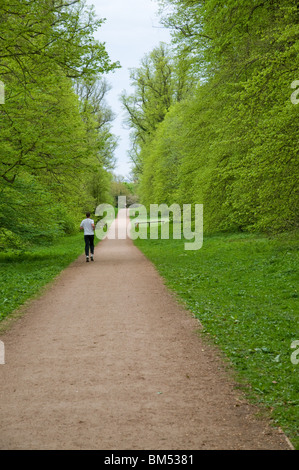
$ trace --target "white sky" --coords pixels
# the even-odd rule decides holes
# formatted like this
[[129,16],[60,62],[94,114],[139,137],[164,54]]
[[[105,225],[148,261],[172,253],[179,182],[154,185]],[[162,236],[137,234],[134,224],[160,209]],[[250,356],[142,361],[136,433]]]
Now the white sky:
[[124,121],[126,115],[120,103],[119,96],[125,89],[129,94],[132,90],[130,86],[129,69],[139,67],[141,59],[156,46],[161,42],[170,43],[170,35],[169,31],[161,27],[157,13],[159,4],[154,0],[87,0],[87,5],[94,5],[97,17],[106,18],[106,21],[96,33],[95,38],[106,44],[106,49],[112,62],[119,61],[122,67],[114,72],[104,76],[113,88],[106,96],[107,103],[116,116],[112,126],[112,132],[119,137],[119,144],[116,150],[115,155],[117,162],[114,172],[125,177],[129,177],[132,165],[128,156],[130,145],[129,136],[130,130],[125,128]]

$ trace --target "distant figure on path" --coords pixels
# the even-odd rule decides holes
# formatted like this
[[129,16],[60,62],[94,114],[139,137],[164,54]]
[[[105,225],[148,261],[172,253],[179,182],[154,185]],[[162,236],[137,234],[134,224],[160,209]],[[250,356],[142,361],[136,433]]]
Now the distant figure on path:
[[90,218],[90,212],[86,212],[86,219],[83,220],[80,225],[80,230],[84,230],[85,250],[86,258],[86,262],[89,262],[89,252],[90,250],[91,257],[91,261],[94,261],[94,233],[95,227],[94,220]]

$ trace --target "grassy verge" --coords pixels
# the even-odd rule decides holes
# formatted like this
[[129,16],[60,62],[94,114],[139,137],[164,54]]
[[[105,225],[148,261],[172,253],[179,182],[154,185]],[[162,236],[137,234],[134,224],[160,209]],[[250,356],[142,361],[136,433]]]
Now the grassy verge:
[[[17,254],[13,253],[0,253],[0,325],[2,320],[23,304],[27,300],[36,294],[48,283],[81,254],[84,252],[84,242],[82,232],[74,235],[65,237],[49,246],[36,246],[25,252]],[[95,244],[99,240],[95,237]]]
[[146,240],[138,239],[134,242],[154,264],[165,279],[168,286],[178,294],[203,325],[203,335],[212,339],[226,355],[237,374],[238,381],[250,400],[259,405],[270,414],[274,425],[281,426],[296,448],[299,448],[298,424],[299,420],[298,403],[299,382],[298,378],[299,364],[294,364],[290,355],[295,352],[291,347],[292,341],[299,340],[298,321],[298,243],[294,236],[278,237],[274,239],[246,234],[227,234],[204,237],[203,247],[197,251],[184,251],[184,240]]

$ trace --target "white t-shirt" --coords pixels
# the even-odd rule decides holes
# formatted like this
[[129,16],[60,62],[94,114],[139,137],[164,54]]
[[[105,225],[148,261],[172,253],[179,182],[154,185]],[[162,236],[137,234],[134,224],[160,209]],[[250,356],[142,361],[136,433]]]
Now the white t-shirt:
[[82,227],[84,230],[84,235],[94,235],[94,231],[92,225],[93,223],[94,225],[94,220],[89,218],[86,218],[81,222],[80,227]]

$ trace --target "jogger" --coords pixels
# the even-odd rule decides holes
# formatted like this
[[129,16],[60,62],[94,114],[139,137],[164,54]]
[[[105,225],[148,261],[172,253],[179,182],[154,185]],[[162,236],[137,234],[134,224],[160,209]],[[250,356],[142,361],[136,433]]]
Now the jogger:
[[86,214],[86,219],[83,220],[80,225],[80,230],[84,230],[85,249],[86,261],[87,262],[89,262],[89,252],[91,256],[91,261],[95,260],[94,259],[94,233],[95,227],[94,220],[90,218],[90,214],[88,211]]

